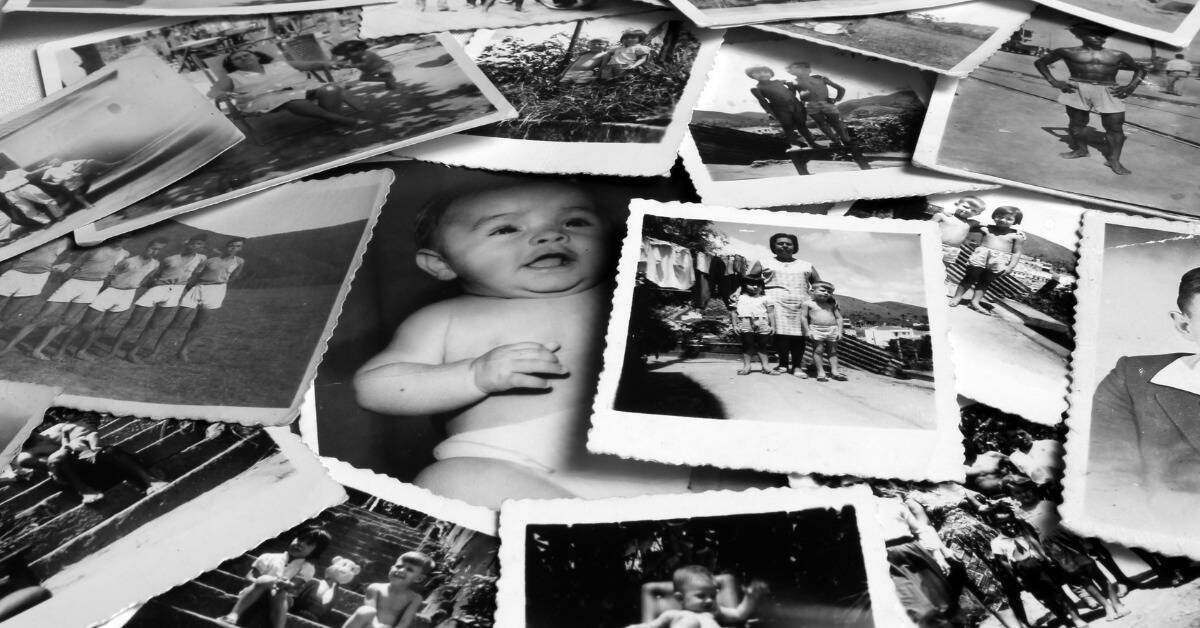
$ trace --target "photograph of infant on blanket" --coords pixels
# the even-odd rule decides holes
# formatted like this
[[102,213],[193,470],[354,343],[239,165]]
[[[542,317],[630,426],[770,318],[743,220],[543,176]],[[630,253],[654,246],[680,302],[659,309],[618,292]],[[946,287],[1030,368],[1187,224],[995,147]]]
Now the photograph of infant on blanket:
[[874,625],[854,507],[823,509],[605,523],[533,524],[526,526],[525,578],[526,624],[529,628],[548,628],[582,625],[639,628],[731,625],[866,628]]
[[347,487],[350,500],[327,510],[245,553],[224,561],[219,567],[146,602],[123,626],[127,628],[159,628],[164,626],[219,625],[261,628],[325,626],[331,628],[451,628],[459,626],[491,627],[495,604],[498,540],[479,532]]

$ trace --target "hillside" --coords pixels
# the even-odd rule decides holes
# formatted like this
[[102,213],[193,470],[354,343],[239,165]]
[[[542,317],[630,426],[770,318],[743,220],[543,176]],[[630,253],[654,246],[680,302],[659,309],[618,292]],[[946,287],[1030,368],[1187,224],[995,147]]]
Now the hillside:
[[1074,252],[1067,248],[1029,232],[1025,232],[1027,237],[1023,247],[1024,254],[1030,257],[1037,257],[1049,262],[1072,268],[1076,265],[1076,258]]
[[[331,251],[353,251],[362,234],[363,220],[341,225],[249,238],[239,255],[246,260],[246,269],[237,283],[242,287],[275,287],[340,283],[345,274],[351,255],[328,256]],[[203,230],[172,220],[166,220],[149,229],[135,232],[128,247],[131,253],[139,253],[152,238],[164,237],[170,240],[162,256],[178,253],[186,239],[196,235],[207,235],[209,248],[207,255],[218,255],[227,240],[237,235]]]
[[875,302],[870,302],[843,295],[838,295],[837,299],[844,318],[874,324],[902,324],[906,315],[911,322],[926,322],[928,314],[927,309],[923,307],[893,301]]
[[[862,117],[924,111],[925,106],[911,89],[897,92],[858,99],[842,101],[836,105],[844,117]],[[699,110],[693,112],[691,124],[736,128],[772,126],[775,122],[762,111],[746,111],[733,113]]]

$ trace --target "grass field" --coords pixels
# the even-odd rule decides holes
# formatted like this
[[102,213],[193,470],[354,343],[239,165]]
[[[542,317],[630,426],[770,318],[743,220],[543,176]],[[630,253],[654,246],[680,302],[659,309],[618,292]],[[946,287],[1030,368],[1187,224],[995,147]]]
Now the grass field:
[[1064,0],[1068,3],[1079,8],[1093,11],[1141,26],[1171,31],[1177,28],[1187,15],[1187,11],[1197,3],[1193,0],[1178,0],[1154,3],[1149,0]]
[[785,22],[773,25],[781,30],[792,31],[807,37],[855,48],[874,54],[918,63],[939,69],[948,70],[954,67],[978,48],[986,40],[958,33],[954,33],[926,28],[907,22],[871,17],[861,21],[852,35],[826,35]]
[[[0,379],[35,382],[64,388],[70,394],[152,403],[263,407],[286,407],[291,403],[337,293],[338,285],[261,289],[230,289],[223,308],[216,310],[191,351],[191,363],[183,363],[172,359],[183,334],[172,331],[164,341],[159,361],[138,365],[119,358],[104,358],[91,363],[68,357],[55,361],[41,361],[26,355],[29,345],[40,340],[43,332],[34,332],[19,350],[0,357]],[[111,336],[98,342],[91,352],[105,353],[111,345]],[[33,312],[41,303],[26,303],[22,314]],[[125,320],[124,316],[113,324],[118,330]],[[2,336],[6,340],[12,333],[10,328]],[[9,320],[18,325],[22,316]]]

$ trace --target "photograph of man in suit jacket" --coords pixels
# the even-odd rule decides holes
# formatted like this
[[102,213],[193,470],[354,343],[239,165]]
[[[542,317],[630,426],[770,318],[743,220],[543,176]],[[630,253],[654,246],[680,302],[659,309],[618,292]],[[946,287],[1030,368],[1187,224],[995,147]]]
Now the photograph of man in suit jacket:
[[[1172,353],[1166,355],[1122,356],[1096,389],[1093,400],[1088,471],[1088,506],[1128,516],[1144,516],[1157,527],[1186,528],[1191,532],[1200,513],[1200,353]],[[1179,309],[1170,313],[1176,331],[1200,349],[1200,270],[1200,266],[1185,272],[1180,282],[1177,303]],[[1175,530],[1160,529],[1155,531],[1175,534]]]

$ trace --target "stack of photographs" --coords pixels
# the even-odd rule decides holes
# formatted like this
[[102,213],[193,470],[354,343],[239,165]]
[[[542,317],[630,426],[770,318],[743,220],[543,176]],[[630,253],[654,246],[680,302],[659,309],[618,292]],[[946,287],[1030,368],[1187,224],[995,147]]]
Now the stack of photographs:
[[1197,0],[0,0],[0,56],[9,88],[0,97],[0,621],[17,626],[329,628],[952,628],[1193,626],[1200,611],[1200,545],[1191,529],[1200,514],[1200,218]]

